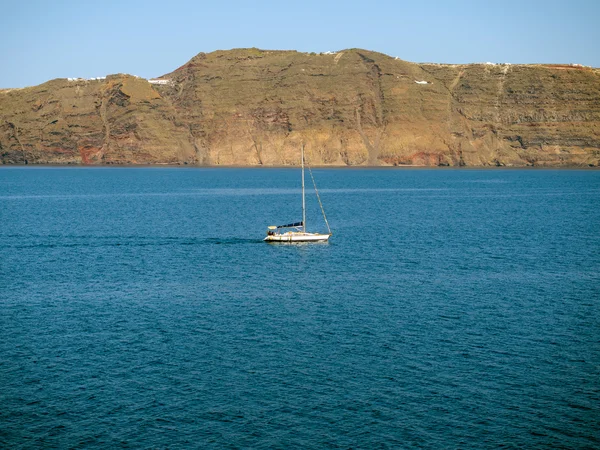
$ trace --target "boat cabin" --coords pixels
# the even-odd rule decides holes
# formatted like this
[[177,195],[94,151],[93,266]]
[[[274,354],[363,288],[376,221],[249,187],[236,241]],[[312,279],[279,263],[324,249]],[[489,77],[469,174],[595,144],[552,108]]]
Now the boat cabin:
[[268,236],[274,236],[283,234],[278,230],[283,229],[288,229],[293,228],[297,230],[297,232],[302,232],[304,227],[303,226],[303,222],[295,222],[297,223],[285,224],[287,225],[273,226],[268,226],[267,235]]

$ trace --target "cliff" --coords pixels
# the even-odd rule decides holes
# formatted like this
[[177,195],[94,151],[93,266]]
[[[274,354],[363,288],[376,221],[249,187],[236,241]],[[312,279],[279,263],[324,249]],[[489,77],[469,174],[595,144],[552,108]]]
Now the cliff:
[[375,52],[353,49],[331,54],[310,54],[291,51],[264,51],[253,48],[198,54],[186,64],[161,78],[165,84],[151,84],[146,80],[126,75],[113,75],[101,80],[53,80],[35,87],[0,91],[0,161],[4,164],[188,164],[217,165],[298,165],[300,143],[305,142],[308,160],[312,165],[589,166],[600,166],[600,70],[573,65],[501,65],[485,64],[451,65],[410,63]]

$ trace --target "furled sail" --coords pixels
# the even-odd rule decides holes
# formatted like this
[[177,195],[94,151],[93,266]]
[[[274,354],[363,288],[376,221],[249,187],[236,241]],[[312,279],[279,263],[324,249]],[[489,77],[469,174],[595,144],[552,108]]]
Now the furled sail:
[[303,222],[296,222],[291,224],[281,225],[277,226],[277,228],[286,228],[301,227],[303,226]]

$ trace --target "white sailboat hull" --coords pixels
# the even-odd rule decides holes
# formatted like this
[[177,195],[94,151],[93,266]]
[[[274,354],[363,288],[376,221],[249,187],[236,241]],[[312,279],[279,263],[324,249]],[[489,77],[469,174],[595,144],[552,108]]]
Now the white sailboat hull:
[[301,232],[286,232],[286,233],[267,235],[264,239],[264,241],[273,242],[310,242],[327,241],[331,235],[327,234],[313,233]]

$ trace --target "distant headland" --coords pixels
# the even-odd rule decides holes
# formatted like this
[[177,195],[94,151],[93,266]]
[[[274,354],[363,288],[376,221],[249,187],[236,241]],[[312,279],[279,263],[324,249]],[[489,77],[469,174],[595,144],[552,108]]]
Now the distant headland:
[[89,79],[74,78],[56,79],[34,87],[0,90],[0,164],[152,165],[257,166],[298,165],[300,144],[305,143],[307,161],[314,165],[349,166],[487,166],[600,167],[600,69],[573,64],[520,65],[499,63],[453,64],[413,63],[375,52],[357,49],[320,53],[262,50],[253,48],[201,53],[171,73],[149,80],[126,74],[102,76]]

